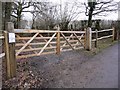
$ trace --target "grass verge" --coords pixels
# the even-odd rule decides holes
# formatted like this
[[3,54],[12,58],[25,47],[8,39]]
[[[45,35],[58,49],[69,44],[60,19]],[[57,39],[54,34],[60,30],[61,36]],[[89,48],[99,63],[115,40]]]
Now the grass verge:
[[108,39],[99,40],[98,43],[97,48],[94,47],[94,42],[92,42],[92,47],[91,51],[85,51],[87,50],[83,51],[88,55],[95,55],[99,53],[106,48],[113,45],[117,43],[119,41],[112,41],[112,38],[108,38]]

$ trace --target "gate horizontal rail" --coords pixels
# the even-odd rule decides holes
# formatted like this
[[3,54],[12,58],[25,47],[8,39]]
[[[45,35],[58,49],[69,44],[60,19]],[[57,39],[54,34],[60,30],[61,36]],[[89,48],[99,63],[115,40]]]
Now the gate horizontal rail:
[[[43,33],[55,33],[59,32],[56,30],[57,31],[53,30],[37,30],[31,29],[33,30],[27,29],[14,29],[14,33],[38,33],[36,32]],[[85,33],[85,31],[59,31],[61,33]]]
[[[92,39],[92,41],[94,41],[95,42],[95,46],[97,49],[98,41],[103,39],[111,38],[112,37],[112,41],[114,41],[115,40],[115,28],[113,27],[112,29],[105,29],[105,30],[101,30],[99,31],[96,29],[96,31],[92,31],[92,34],[95,34],[95,39]],[[104,35],[105,36],[99,37],[99,35],[98,35],[99,33],[104,33],[104,32],[111,32],[111,34],[108,35]],[[111,34],[113,34],[111,35]]]
[[[94,41],[95,41],[104,39],[112,37],[114,37],[114,29],[107,29],[103,30],[99,30],[101,31],[95,30],[97,31],[92,31],[92,34],[97,34],[97,36],[95,37],[96,38],[91,40]],[[108,35],[104,36],[98,38],[98,32],[99,33],[109,32],[112,31],[112,35]]]
[[[53,53],[57,53],[57,49],[56,51],[57,47],[58,49],[57,44],[59,43],[60,47],[60,52],[64,51],[68,51],[74,49],[74,50],[84,48],[85,31],[51,31],[43,30],[45,31],[41,30],[29,30],[15,29],[14,32],[16,35],[16,55],[17,59],[30,57],[42,55]],[[49,33],[51,33],[50,36],[45,36]],[[58,38],[57,36],[58,33],[60,33],[60,35]],[[58,41],[57,43],[57,39],[58,39],[60,40],[60,44]],[[23,35],[24,32],[25,34],[25,36],[21,36]]]

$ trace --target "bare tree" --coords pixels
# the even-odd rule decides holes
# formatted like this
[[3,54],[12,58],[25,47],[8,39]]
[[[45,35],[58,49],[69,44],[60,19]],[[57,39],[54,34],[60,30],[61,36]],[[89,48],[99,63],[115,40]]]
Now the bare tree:
[[[60,21],[60,25],[61,29],[66,29],[64,30],[68,29],[68,26],[71,21],[76,19],[76,17],[77,19],[79,15],[84,12],[81,8],[82,6],[82,4],[81,3],[77,4],[79,3],[75,1],[75,2],[70,3],[66,2],[62,9],[60,13],[61,14]],[[79,7],[79,5],[80,5],[80,6]]]
[[42,28],[47,29],[48,29],[48,26],[50,30],[51,29],[55,26],[55,23],[57,19],[57,14],[58,16],[57,11],[57,5],[52,4],[54,3],[48,2],[37,2],[35,3],[34,4],[34,12],[32,12],[33,16],[33,23],[34,25],[36,20],[37,24],[39,24],[40,27],[41,25],[40,21],[41,22],[42,22],[44,26],[42,26]]
[[25,9],[30,8],[28,7],[32,6],[32,2],[27,2],[24,0],[20,1],[15,1],[12,6],[12,12],[13,12],[11,16],[12,16],[17,19],[17,28],[20,28],[20,22],[22,15],[23,12],[28,12],[30,11]]
[[[32,16],[32,29],[36,29],[36,19],[39,13],[37,12],[31,12]],[[36,7],[34,5],[33,9],[34,7],[34,11],[36,11]]]
[[81,8],[77,2],[68,3],[67,1],[61,8],[61,4],[55,4],[48,2],[38,2],[34,5],[37,9],[36,12],[39,12],[38,16],[36,17],[38,22],[38,20],[44,22],[45,22],[45,28],[49,28],[48,27],[51,29],[57,24],[59,24],[62,30],[64,29],[68,29],[68,26],[71,21],[77,18],[80,13],[83,13],[83,11],[79,9]]
[[87,17],[88,15],[88,27],[91,27],[92,25],[92,17],[96,15],[100,15],[98,16],[102,15],[106,15],[106,12],[112,12],[118,10],[117,5],[116,1],[115,3],[114,0],[105,0],[107,1],[99,0],[88,0],[87,4],[85,3],[84,3],[86,10],[85,14],[86,14]]

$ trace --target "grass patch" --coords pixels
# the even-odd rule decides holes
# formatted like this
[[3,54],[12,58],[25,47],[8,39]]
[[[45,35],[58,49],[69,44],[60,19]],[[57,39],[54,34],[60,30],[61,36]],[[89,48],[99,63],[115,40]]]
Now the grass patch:
[[99,40],[98,43],[98,45],[96,49],[94,46],[94,42],[92,42],[92,50],[90,51],[83,51],[88,55],[95,55],[99,53],[106,48],[113,45],[119,41],[112,41],[112,38],[108,38],[108,39]]

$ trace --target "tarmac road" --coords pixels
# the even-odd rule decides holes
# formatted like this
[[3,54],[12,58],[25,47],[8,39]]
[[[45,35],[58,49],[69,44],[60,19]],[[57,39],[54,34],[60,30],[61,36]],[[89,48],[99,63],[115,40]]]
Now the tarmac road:
[[[115,44],[105,49],[101,52],[96,55],[92,56],[92,57],[83,53],[83,52],[66,52],[62,54],[59,58],[51,55],[46,57],[42,57],[40,60],[40,57],[34,59],[36,59],[35,61],[31,60],[31,67],[33,63],[35,64],[36,72],[38,71],[39,75],[42,75],[46,80],[46,81],[43,86],[43,87],[52,88],[118,88],[118,44]],[[54,61],[58,61],[61,60],[61,63],[55,63],[54,65]],[[43,58],[47,60],[42,62]],[[47,63],[48,62],[50,63]]]
[[[27,63],[26,64],[22,64],[21,67],[25,68],[27,68],[23,70],[26,70],[29,66],[29,70],[32,72],[32,76],[30,75],[27,76],[33,78],[34,77],[38,76],[40,80],[39,79],[37,83],[35,83],[35,85],[37,84],[37,88],[118,88],[118,73],[120,73],[120,70],[118,70],[118,63],[120,64],[119,60],[118,62],[118,57],[120,61],[120,57],[118,54],[118,49],[119,49],[120,51],[120,46],[119,48],[118,47],[120,44],[119,42],[119,44],[115,44],[106,48],[100,52],[98,54],[94,55],[88,52],[85,51],[87,50],[82,50],[74,51],[74,50],[66,52],[62,52],[60,55],[52,54],[47,55],[43,56],[34,57],[27,59]],[[2,62],[0,62],[0,72],[1,70],[0,77],[0,87],[1,89],[2,81]],[[15,87],[17,82],[19,86],[19,79],[14,79],[16,80],[16,84],[13,80],[12,82],[14,83],[7,84],[9,88],[11,85]],[[29,83],[30,79],[26,79],[27,83]],[[21,81],[22,81],[20,77],[19,77]]]

